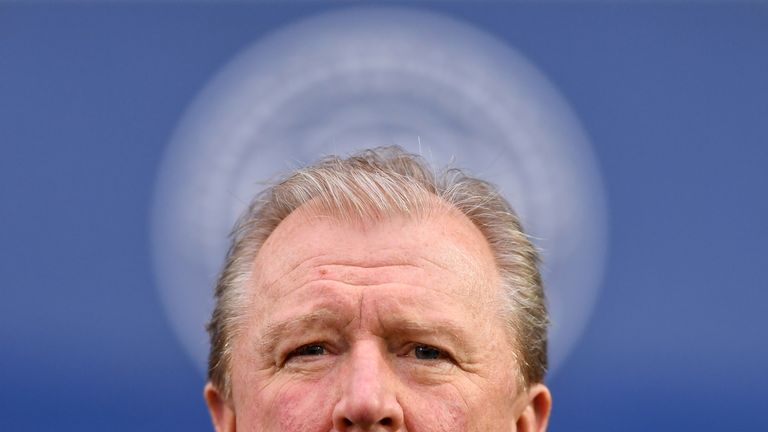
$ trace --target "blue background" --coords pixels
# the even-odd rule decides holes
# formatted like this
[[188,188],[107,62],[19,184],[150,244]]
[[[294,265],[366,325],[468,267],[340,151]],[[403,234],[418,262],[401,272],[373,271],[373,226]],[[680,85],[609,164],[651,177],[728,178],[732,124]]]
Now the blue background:
[[[588,329],[562,368],[549,381],[556,398],[550,431],[768,430],[768,342],[768,287],[766,241],[768,237],[768,4],[496,3],[427,2],[415,5],[464,19],[518,48],[553,81],[580,117],[592,141],[606,187],[610,223],[608,258],[602,291]],[[150,256],[149,211],[163,150],[184,110],[212,75],[241,49],[277,27],[317,12],[346,5],[311,3],[156,4],[0,4],[0,380],[0,430],[211,430],[201,395],[203,380],[177,341],[165,317],[155,285]]]

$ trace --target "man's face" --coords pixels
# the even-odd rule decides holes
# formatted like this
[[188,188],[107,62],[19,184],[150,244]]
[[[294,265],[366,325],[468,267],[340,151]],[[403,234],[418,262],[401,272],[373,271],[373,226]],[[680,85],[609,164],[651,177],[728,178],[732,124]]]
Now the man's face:
[[[207,386],[206,397],[218,430],[307,432],[372,430],[417,432],[543,430],[549,407],[549,395],[541,384],[526,392],[519,388],[516,375],[518,368],[508,332],[499,313],[499,278],[490,249],[480,232],[461,214],[446,211],[420,220],[396,218],[360,226],[296,211],[280,224],[264,245],[254,263],[248,311],[242,328],[235,338],[231,366],[232,396],[224,401],[212,386]],[[542,393],[545,405],[542,421],[541,404]]]

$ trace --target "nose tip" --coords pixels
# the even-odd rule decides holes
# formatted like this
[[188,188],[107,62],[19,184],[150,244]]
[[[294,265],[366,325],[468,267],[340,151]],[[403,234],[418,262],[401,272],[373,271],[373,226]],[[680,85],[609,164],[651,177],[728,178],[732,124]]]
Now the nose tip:
[[333,421],[335,430],[339,432],[378,431],[382,432],[397,431],[401,430],[403,425],[403,412],[395,397],[382,392],[378,394],[371,393],[365,394],[358,394],[352,397],[346,397],[338,403],[334,411],[334,417]]
[[350,400],[348,397],[345,402],[337,404],[334,414],[333,424],[336,431],[341,432],[374,431],[397,431],[402,429],[403,420],[402,415],[402,411],[395,400],[390,401],[376,401],[374,396],[364,399]]
[[346,368],[347,373],[343,375],[342,393],[333,411],[333,424],[335,431],[342,432],[372,431],[391,432],[403,430],[404,420],[403,410],[398,400],[396,392],[396,379],[386,362],[383,353],[373,347],[369,349],[352,353]]

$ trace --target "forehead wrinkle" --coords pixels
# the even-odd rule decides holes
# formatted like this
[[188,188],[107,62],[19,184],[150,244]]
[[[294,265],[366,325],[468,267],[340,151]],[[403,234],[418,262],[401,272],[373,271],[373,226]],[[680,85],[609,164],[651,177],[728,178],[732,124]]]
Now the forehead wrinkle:
[[[323,251],[301,259],[294,263],[286,270],[269,278],[265,278],[263,264],[257,259],[254,263],[254,273],[258,276],[255,280],[261,280],[262,289],[267,290],[296,273],[302,271],[308,277],[312,276],[312,270],[318,270],[323,267],[330,268],[343,268],[367,270],[409,268],[415,270],[425,270],[414,262],[423,258],[418,256],[412,259],[397,257],[389,259],[380,259],[376,262],[376,257],[362,257],[358,258],[337,256]],[[425,261],[443,269],[448,269],[448,266],[439,264],[435,261],[425,259]],[[374,283],[359,285],[376,285]]]
[[[413,215],[391,214],[380,220],[363,220],[358,223],[323,212],[317,212],[318,208],[314,203],[314,199],[300,206],[279,223],[273,232],[267,239],[259,252],[276,247],[277,244],[293,236],[296,230],[300,230],[316,221],[323,222],[329,222],[333,228],[347,228],[357,231],[365,232],[378,226],[390,223],[402,223],[403,226],[413,224],[418,225],[436,223],[443,225],[445,217],[463,224],[468,229],[474,232],[483,243],[482,249],[488,249],[485,237],[471,221],[462,213],[450,205],[435,197],[435,210],[443,209],[440,211],[419,216]],[[465,239],[460,241],[450,234],[455,230],[449,230],[442,233],[445,238],[451,237],[453,242],[458,242],[461,246],[457,244],[452,245],[452,252],[457,252],[465,258],[469,255],[482,255],[491,251],[470,250],[460,250],[468,248]],[[432,260],[432,263],[442,267],[450,266],[451,262],[441,263]],[[450,261],[454,261],[456,256],[452,256]],[[406,257],[406,264],[411,257]],[[297,263],[294,267],[298,266],[302,263]]]
[[[408,283],[404,280],[398,281],[388,276],[393,273],[397,275],[397,270],[407,270],[415,272],[430,271],[421,266],[406,260],[393,259],[371,264],[365,263],[371,259],[362,258],[338,257],[324,253],[319,253],[293,264],[287,272],[267,278],[261,273],[255,279],[255,285],[260,292],[265,293],[280,286],[293,285],[291,291],[319,282],[327,281],[352,286],[381,286],[393,283]],[[440,265],[429,260],[424,260],[442,269],[448,269],[448,267]],[[414,277],[412,273],[408,278],[412,279]]]
[[[258,255],[253,265],[253,271],[256,276],[257,274],[256,280],[261,280],[261,290],[266,292],[267,291],[282,281],[289,277],[298,270],[306,263],[320,257],[325,254],[318,253],[292,264],[287,270],[283,271],[276,275],[271,275],[267,274],[267,271]],[[266,276],[274,276],[269,278]]]

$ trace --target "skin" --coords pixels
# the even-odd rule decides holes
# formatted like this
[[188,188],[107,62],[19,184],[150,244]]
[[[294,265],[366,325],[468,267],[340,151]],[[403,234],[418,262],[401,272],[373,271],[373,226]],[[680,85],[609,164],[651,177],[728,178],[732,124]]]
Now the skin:
[[350,224],[300,208],[285,219],[268,239],[253,264],[252,291],[245,324],[235,338],[231,367],[232,395],[227,399],[209,382],[204,391],[216,431],[282,431],[286,432],[371,431],[451,432],[466,431],[545,431],[552,398],[543,383],[520,388],[517,377],[518,368],[509,332],[498,314],[499,278],[491,251],[481,232],[463,215],[437,202],[435,212],[417,220],[396,217],[365,224]]

